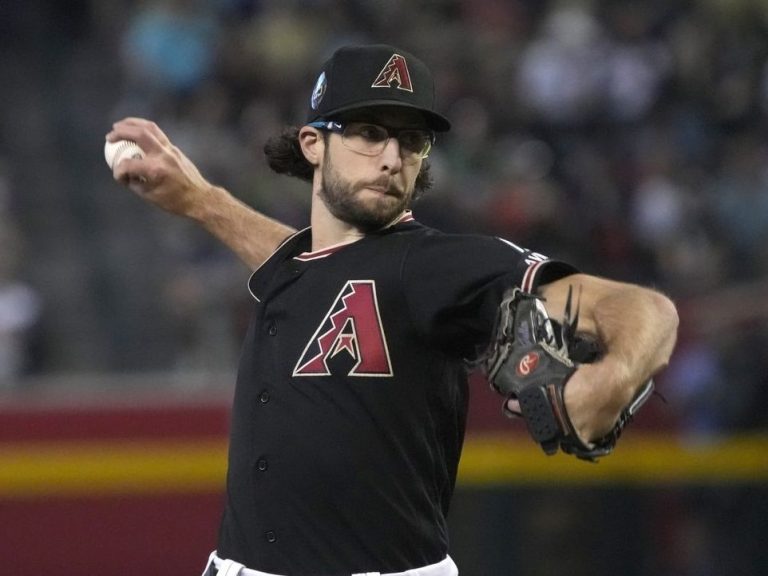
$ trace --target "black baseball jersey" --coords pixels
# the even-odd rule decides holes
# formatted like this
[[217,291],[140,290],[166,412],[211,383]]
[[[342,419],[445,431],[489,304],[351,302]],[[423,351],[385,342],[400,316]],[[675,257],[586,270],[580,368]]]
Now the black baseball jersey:
[[491,236],[449,235],[419,224],[408,214],[397,224],[351,243],[311,253],[311,229],[291,236],[250,279],[249,287],[256,304],[241,356],[232,417],[226,502],[217,554],[262,571],[293,576],[338,575],[370,571],[395,572],[438,562],[448,554],[447,514],[463,441],[468,398],[466,361],[487,345],[503,292],[513,284],[532,290],[535,285],[572,273],[575,269]]

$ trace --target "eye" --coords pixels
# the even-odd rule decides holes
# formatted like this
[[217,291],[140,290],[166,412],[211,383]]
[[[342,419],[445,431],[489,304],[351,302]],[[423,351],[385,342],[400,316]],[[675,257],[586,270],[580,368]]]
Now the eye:
[[429,152],[432,142],[432,137],[429,132],[421,130],[405,130],[399,133],[398,139],[402,148],[412,153],[422,155],[425,157]]
[[400,132],[398,139],[402,147],[414,152],[421,152],[426,146],[430,136],[425,132],[418,130],[405,130]]
[[360,137],[370,142],[375,143],[386,141],[389,136],[387,131],[382,127],[374,124],[354,123],[348,126],[347,131],[347,135]]

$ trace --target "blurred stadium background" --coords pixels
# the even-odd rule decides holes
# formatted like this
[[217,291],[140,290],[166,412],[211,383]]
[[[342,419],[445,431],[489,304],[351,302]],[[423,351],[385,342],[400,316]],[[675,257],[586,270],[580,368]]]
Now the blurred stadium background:
[[308,200],[304,184],[270,175],[260,150],[267,135],[302,118],[318,62],[344,43],[381,41],[400,45],[422,56],[436,73],[439,105],[455,123],[430,156],[437,185],[415,208],[418,219],[447,230],[493,233],[574,262],[589,272],[654,286],[674,296],[683,318],[674,362],[657,382],[667,402],[654,401],[613,457],[596,466],[541,455],[518,428],[500,418],[498,401],[479,381],[474,383],[469,435],[452,517],[453,553],[465,576],[545,575],[706,576],[768,574],[768,298],[768,3],[761,0],[117,0],[1,0],[0,5],[0,520],[0,557],[9,573],[72,575],[98,571],[112,576],[198,574],[215,543],[226,455],[227,414],[241,335],[249,306],[243,265],[192,225],[150,209],[112,181],[101,151],[110,123],[128,114],[154,119],[212,180],[261,210],[297,226],[306,225]]

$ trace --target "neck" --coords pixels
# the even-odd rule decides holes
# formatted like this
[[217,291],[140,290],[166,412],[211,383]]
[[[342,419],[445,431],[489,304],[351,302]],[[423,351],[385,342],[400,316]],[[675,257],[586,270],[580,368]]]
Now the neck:
[[[354,225],[335,217],[318,194],[313,195],[310,223],[312,231],[312,245],[311,250],[315,252],[336,245],[353,242],[366,236],[366,232]],[[407,211],[396,215],[392,221],[383,228],[393,225],[401,219]]]
[[317,206],[313,205],[311,214],[312,242],[312,252],[324,249],[328,247],[361,239],[365,234],[355,226],[340,220],[332,215],[322,201],[318,199],[314,202],[322,206]]

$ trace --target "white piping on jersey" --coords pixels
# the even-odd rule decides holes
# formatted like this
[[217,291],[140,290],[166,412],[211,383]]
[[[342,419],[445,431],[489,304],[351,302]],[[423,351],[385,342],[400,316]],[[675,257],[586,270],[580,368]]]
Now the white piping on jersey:
[[[315,252],[305,252],[293,258],[300,261],[309,261],[326,257],[341,248],[356,241],[341,243]],[[290,235],[281,242],[270,255],[267,259],[258,266],[249,277],[247,284],[248,290],[251,295],[258,303],[262,301],[250,290],[250,280],[289,240],[311,228],[307,227]],[[411,210],[406,210],[395,220],[385,228],[404,222],[409,222],[414,220]]]
[[532,293],[535,287],[536,277],[543,264],[550,260],[549,258],[539,253],[533,252],[519,246],[510,241],[500,237],[495,238],[513,248],[523,254],[527,254],[525,261],[529,264],[524,274],[521,284],[521,289],[525,292]]
[[521,283],[521,289],[525,292],[530,293],[534,290],[536,276],[539,270],[546,261],[539,261],[533,263],[529,265],[524,274],[523,279]]
[[499,237],[495,238],[499,240],[510,246],[521,253],[525,253],[527,250],[521,247],[506,239]]
[[406,210],[390,224],[383,228],[387,228],[393,226],[400,223],[413,221],[414,219],[413,215],[411,210]]
[[281,242],[275,249],[252,273],[249,277],[247,284],[248,290],[251,295],[258,303],[262,301],[251,291],[250,286],[250,281],[253,277],[275,254],[288,242],[296,236],[309,229],[309,227],[304,228],[304,229],[297,231],[290,235]]
[[304,262],[324,258],[335,252],[341,248],[356,242],[363,237],[343,242],[312,252],[305,252],[294,257],[293,259]]
[[[312,252],[305,252],[294,257],[293,259],[304,262],[311,261],[324,258],[328,256],[342,248],[360,240],[363,237],[340,243]],[[414,219],[412,211],[408,210],[400,215],[390,224],[381,229],[385,229],[400,223],[413,221]]]

